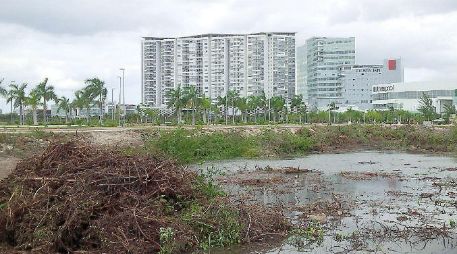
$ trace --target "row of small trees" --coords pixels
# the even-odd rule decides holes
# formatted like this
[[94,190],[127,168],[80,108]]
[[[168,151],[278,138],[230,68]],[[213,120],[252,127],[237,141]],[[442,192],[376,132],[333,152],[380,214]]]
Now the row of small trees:
[[[240,97],[235,91],[228,91],[226,96],[220,97],[214,102],[200,93],[193,87],[187,87],[168,90],[167,97],[169,98],[167,106],[175,111],[178,123],[182,123],[182,113],[184,109],[190,109],[192,113],[192,124],[194,125],[196,121],[196,117],[200,116],[204,123],[210,123],[211,119],[216,119],[219,117],[224,117],[225,123],[228,124],[230,116],[233,125],[238,117],[238,122],[245,123],[249,122],[258,123],[258,118],[265,122],[269,121],[276,123],[278,120],[282,122],[325,122],[329,123],[346,122],[364,122],[379,123],[383,122],[392,123],[413,123],[422,122],[423,120],[430,121],[440,117],[436,112],[431,98],[424,92],[419,100],[420,105],[418,109],[420,114],[392,108],[384,111],[371,110],[367,112],[357,111],[350,109],[345,112],[335,112],[338,108],[334,102],[329,104],[329,109],[326,111],[307,111],[309,110],[300,94],[293,97],[288,105],[283,97],[277,96],[267,99],[264,93],[257,96]],[[444,109],[445,111],[442,116],[448,122],[451,115],[456,113],[456,108],[452,105],[445,105]],[[289,121],[289,117],[293,117],[293,121]]]
[[46,78],[27,93],[28,83],[17,84],[12,83],[6,87],[2,86],[3,80],[0,80],[0,96],[5,98],[7,103],[11,105],[11,111],[14,108],[19,108],[19,124],[24,126],[25,120],[25,109],[30,109],[32,113],[33,123],[34,125],[38,125],[38,110],[41,106],[43,114],[43,124],[47,125],[48,121],[47,112],[49,102],[53,101],[56,103],[58,111],[64,111],[66,116],[66,123],[68,123],[69,118],[73,116],[73,111],[77,115],[82,109],[86,110],[87,121],[89,121],[89,110],[95,105],[99,106],[100,110],[100,124],[103,118],[103,107],[107,94],[107,90],[103,81],[97,78],[93,78],[85,80],[85,87],[76,91],[72,100],[64,96],[58,97],[53,86],[48,84],[48,78]]
[[[192,113],[192,125],[195,125],[197,115],[200,115],[204,123],[210,123],[212,118],[209,116],[219,113],[222,108],[226,124],[229,120],[229,112],[231,109],[231,122],[235,123],[235,115],[238,113],[241,117],[242,122],[248,122],[249,114],[256,123],[260,113],[263,113],[263,117],[265,121],[267,120],[275,122],[280,118],[287,118],[287,112],[286,101],[283,97],[277,96],[267,99],[264,93],[257,96],[253,95],[246,97],[242,97],[234,91],[228,91],[226,96],[219,96],[215,102],[212,102],[211,99],[198,92],[195,87],[188,86],[183,88],[179,87],[175,89],[170,89],[167,93],[168,101],[167,106],[175,111],[178,123],[182,123],[182,113],[183,109],[190,109]],[[292,98],[291,103],[289,108],[294,112],[299,114],[301,123],[302,117],[307,111],[307,106],[304,104],[302,96],[297,95]]]

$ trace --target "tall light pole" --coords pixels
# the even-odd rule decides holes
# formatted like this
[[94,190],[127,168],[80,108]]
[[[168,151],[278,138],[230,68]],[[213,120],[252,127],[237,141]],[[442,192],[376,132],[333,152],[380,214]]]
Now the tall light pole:
[[114,90],[116,89],[112,88],[112,98],[111,102],[112,106],[111,104],[112,108],[112,119],[114,122],[115,117],[114,113],[115,109],[114,102]]
[[225,105],[226,103],[225,108],[225,125],[228,125],[228,99],[229,91],[226,92],[225,101]]
[[122,77],[120,76],[118,76],[119,80],[119,100],[117,104],[118,104],[117,107],[119,115],[119,120],[118,127],[121,127],[121,110],[120,106],[121,104],[121,100],[122,84]]
[[125,97],[125,68],[120,68],[120,69],[122,72],[122,93],[123,101],[122,101],[124,113],[123,116],[123,126],[125,123],[126,112]]

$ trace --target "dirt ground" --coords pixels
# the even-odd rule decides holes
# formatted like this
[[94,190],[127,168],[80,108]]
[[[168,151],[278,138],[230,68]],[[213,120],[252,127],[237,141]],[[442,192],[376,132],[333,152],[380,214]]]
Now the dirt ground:
[[16,165],[19,160],[19,159],[12,157],[0,157],[0,180],[6,178],[10,173],[16,166]]

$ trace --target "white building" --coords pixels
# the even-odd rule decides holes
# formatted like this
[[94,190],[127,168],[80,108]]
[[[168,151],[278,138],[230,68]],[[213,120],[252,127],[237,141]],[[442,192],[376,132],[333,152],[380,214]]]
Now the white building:
[[384,61],[384,65],[346,65],[341,67],[340,70],[339,79],[342,85],[342,94],[341,92],[342,99],[340,107],[349,107],[360,110],[367,110],[372,108],[372,103],[371,98],[373,85],[392,83],[399,83],[404,81],[404,71],[401,63],[401,59],[389,59]]
[[299,47],[297,47],[296,54],[296,63],[297,67],[296,76],[296,94],[298,95],[302,95],[303,97],[304,102],[306,103],[308,102],[307,73],[307,49],[306,44]]
[[342,102],[342,92],[343,88],[339,76],[340,66],[347,65],[355,65],[355,37],[340,38],[314,37],[306,40],[307,56],[307,73],[308,101],[312,109],[313,108],[322,108],[327,107],[330,103],[334,102],[339,106]]
[[418,82],[396,83],[374,85],[372,88],[372,103],[374,109],[385,110],[390,108],[408,110],[406,111],[417,112],[420,106],[420,99],[424,92],[426,94],[432,99],[433,106],[435,107],[436,113],[443,113],[445,106],[451,104],[456,105],[457,101],[456,97],[457,95],[457,81],[444,81],[440,82],[436,81],[429,81],[427,82]]
[[225,96],[228,90],[238,92],[240,96],[259,95],[263,93],[268,97],[277,96],[292,97],[295,92],[295,33],[257,33],[253,34],[208,34],[175,38],[144,37],[142,43],[142,104],[158,107],[167,105],[168,99],[166,95],[170,89],[188,86],[193,86],[201,93],[215,101],[218,96]]

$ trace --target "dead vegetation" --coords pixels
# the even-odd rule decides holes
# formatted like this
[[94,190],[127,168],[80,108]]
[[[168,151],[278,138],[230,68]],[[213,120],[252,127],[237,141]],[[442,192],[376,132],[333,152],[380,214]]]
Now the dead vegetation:
[[34,156],[19,163],[15,171],[0,184],[0,243],[14,249],[46,253],[60,252],[91,251],[113,253],[172,253],[187,252],[196,248],[207,248],[263,239],[270,234],[283,234],[289,226],[280,212],[273,210],[266,212],[262,207],[237,205],[232,204],[215,185],[193,172],[187,170],[173,161],[154,157],[124,155],[116,151],[97,147],[76,141],[51,144],[42,154]]
[[341,171],[340,174],[343,178],[351,180],[370,180],[376,178],[399,178],[399,174],[382,172],[366,172],[348,171]]

